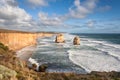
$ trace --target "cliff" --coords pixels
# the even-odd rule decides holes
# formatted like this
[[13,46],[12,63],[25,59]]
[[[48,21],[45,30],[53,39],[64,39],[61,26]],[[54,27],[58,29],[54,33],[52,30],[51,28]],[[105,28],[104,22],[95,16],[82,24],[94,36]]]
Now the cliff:
[[35,45],[36,43],[36,39],[39,37],[48,37],[53,35],[53,33],[51,33],[47,32],[49,33],[45,32],[36,33],[34,32],[24,32],[20,31],[6,30],[0,30],[0,42],[4,44],[10,48],[12,50],[17,50],[30,45]]

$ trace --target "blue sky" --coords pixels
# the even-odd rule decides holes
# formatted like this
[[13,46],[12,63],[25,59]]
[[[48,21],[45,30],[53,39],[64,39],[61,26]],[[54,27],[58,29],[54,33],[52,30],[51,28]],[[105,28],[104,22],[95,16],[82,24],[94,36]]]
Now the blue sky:
[[0,3],[0,28],[11,29],[21,30],[32,31],[53,31],[70,32],[75,33],[73,32],[82,33],[120,33],[120,9],[119,11],[120,5],[120,0],[1,0]]

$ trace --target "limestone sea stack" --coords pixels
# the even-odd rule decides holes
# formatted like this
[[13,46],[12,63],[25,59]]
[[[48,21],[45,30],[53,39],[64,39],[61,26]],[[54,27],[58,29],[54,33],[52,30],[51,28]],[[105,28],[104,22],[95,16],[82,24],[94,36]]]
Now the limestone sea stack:
[[73,44],[76,45],[80,45],[80,38],[77,36],[76,36],[73,41]]
[[55,42],[58,43],[64,43],[65,42],[63,34],[58,34],[56,37]]

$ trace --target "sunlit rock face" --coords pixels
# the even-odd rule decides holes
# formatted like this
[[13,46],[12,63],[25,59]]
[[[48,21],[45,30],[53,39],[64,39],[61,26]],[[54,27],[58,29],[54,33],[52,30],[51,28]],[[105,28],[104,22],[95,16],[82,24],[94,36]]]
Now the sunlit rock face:
[[17,50],[23,48],[23,47],[36,44],[36,34],[28,33],[16,33],[18,32],[13,33],[15,32],[11,33],[2,32],[1,34],[0,32],[0,42],[1,42],[6,45],[11,49],[13,50]]
[[64,43],[65,42],[63,34],[58,34],[56,37],[55,42],[58,43]]
[[73,41],[73,44],[76,45],[80,45],[80,38],[76,36]]
[[38,37],[49,37],[53,35],[53,33],[47,33],[43,32],[39,33],[23,32],[17,31],[0,31],[0,42],[4,44],[10,48],[12,50],[18,50],[24,47],[32,45],[35,45],[37,41],[36,41]]

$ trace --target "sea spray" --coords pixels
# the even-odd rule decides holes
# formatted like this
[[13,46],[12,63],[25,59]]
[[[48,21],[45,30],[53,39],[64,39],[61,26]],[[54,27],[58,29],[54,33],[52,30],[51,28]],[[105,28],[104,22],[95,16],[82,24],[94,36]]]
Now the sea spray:
[[35,59],[29,58],[28,61],[28,67],[32,68],[34,63],[37,67],[36,66],[36,71],[40,70],[39,69],[39,64]]

